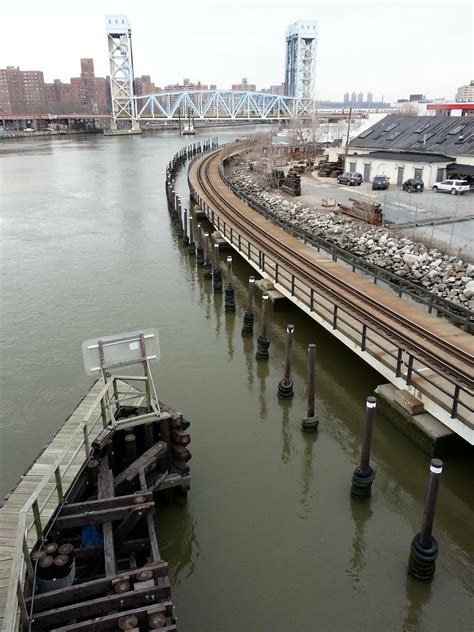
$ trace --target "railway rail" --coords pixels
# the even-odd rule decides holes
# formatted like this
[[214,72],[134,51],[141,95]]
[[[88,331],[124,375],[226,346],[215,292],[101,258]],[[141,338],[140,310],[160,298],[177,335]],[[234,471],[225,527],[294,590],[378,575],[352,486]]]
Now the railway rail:
[[[473,443],[473,373],[472,336],[433,316],[344,269],[328,259],[319,257],[315,251],[294,237],[284,232],[241,201],[228,187],[223,178],[222,160],[232,153],[244,150],[241,145],[227,150],[221,149],[200,157],[190,169],[188,178],[191,191],[211,221],[220,231],[223,227],[224,237],[265,276],[269,276],[277,286],[290,291],[291,297],[303,302],[311,313],[319,310],[314,305],[326,301],[333,303],[332,328],[351,327],[350,321],[354,319],[362,326],[360,346],[361,352],[377,346],[379,356],[384,347],[376,339],[382,339],[397,347],[396,355],[385,351],[390,357],[387,362],[393,365],[394,378],[403,381],[414,390],[434,399],[437,406],[449,413],[449,419],[460,421],[465,427],[464,433],[455,422],[447,425]],[[424,374],[427,369],[434,373],[431,378]]]

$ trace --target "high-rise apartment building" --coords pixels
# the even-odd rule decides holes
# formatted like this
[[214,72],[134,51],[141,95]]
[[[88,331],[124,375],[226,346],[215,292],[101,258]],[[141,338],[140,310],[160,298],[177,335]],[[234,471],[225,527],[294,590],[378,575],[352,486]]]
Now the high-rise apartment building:
[[5,69],[0,69],[0,114],[21,114],[44,113],[47,111],[46,93],[43,73],[40,71],[22,71],[17,67],[10,66]]
[[363,92],[359,92],[358,95],[357,101],[360,105],[361,102],[362,104],[364,100],[363,93]]
[[370,92],[368,92],[367,95],[367,103],[369,104],[373,103],[373,94]]
[[81,59],[81,77],[71,78],[71,103],[74,112],[79,113],[104,114],[110,112],[107,95],[108,89],[108,85],[105,78],[95,77],[94,70],[94,64],[92,59]]
[[349,103],[350,99],[349,91],[348,93],[347,91],[344,95],[344,99],[343,100],[344,104],[345,104]]
[[286,37],[285,91],[287,96],[298,98],[302,100],[302,111],[311,114],[315,97],[316,63],[317,43],[317,23],[313,21],[299,21],[290,25],[287,30]]
[[355,92],[352,92],[351,97],[351,104],[355,104],[357,100],[357,96]]

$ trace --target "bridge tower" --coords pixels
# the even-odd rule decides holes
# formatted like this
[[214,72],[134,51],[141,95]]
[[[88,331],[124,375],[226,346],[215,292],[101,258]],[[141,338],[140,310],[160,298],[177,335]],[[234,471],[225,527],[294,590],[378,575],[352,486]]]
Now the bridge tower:
[[126,15],[106,15],[106,28],[108,43],[108,50],[110,66],[110,84],[112,104],[113,123],[116,129],[118,119],[130,121],[132,130],[138,130],[139,126],[136,111],[136,105],[134,97],[134,84],[133,61],[130,23]]
[[287,30],[286,39],[285,95],[299,99],[299,116],[313,117],[315,105],[315,85],[317,41],[318,26],[316,21],[299,21],[290,25]]

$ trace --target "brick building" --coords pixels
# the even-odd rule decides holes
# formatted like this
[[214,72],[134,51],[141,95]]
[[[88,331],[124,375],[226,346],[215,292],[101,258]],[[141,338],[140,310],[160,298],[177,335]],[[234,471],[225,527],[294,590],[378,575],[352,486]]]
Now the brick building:
[[20,114],[43,113],[47,112],[47,107],[46,92],[43,73],[40,71],[22,71],[17,67],[10,66],[5,69],[0,69],[0,114]]
[[107,93],[110,93],[109,85],[106,78],[95,77],[93,59],[87,58],[81,59],[81,73],[80,77],[71,78],[71,86],[70,90],[72,111],[76,113],[105,114],[111,112],[110,99]]

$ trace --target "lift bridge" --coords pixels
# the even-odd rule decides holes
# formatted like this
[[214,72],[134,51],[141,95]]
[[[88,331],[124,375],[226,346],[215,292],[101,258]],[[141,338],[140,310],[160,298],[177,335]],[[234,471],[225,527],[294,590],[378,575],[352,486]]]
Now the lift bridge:
[[303,98],[277,95],[260,92],[221,90],[194,90],[174,92],[162,92],[155,94],[135,95],[131,33],[129,19],[123,15],[106,15],[106,25],[110,70],[110,86],[111,90],[113,123],[128,121],[132,128],[138,128],[141,121],[175,121],[181,117],[185,119],[189,117],[202,121],[235,120],[278,120],[298,118],[312,118],[315,108],[315,102],[309,93]]
[[138,121],[174,121],[191,117],[196,120],[203,121],[236,120],[280,120],[298,118],[312,118],[315,110],[313,103],[297,98],[258,92],[223,90],[197,90],[193,91],[171,92],[139,96],[134,95],[135,116]]

